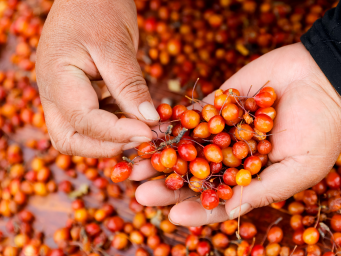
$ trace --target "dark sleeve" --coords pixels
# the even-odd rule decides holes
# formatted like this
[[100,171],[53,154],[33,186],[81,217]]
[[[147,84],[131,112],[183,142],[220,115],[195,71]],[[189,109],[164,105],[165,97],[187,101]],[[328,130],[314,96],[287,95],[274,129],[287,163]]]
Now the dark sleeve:
[[337,7],[327,11],[323,18],[317,20],[313,25],[308,32],[301,36],[301,40],[304,45],[336,90],[341,95],[341,6],[340,2]]

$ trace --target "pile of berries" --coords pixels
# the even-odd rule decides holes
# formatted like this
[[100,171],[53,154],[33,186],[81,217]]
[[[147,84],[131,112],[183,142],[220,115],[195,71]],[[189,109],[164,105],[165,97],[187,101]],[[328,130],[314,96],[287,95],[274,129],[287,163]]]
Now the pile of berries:
[[[148,1],[142,0],[135,0],[138,13],[137,17],[140,35],[139,42],[140,47],[137,56],[146,79],[153,82],[158,79],[157,86],[151,87],[156,89],[162,86],[161,80],[177,80],[178,84],[174,89],[170,86],[174,92],[191,97],[192,93],[191,88],[196,79],[200,76],[200,82],[195,94],[195,98],[211,93],[242,67],[265,53],[282,46],[300,42],[301,35],[305,33],[318,18],[322,17],[326,10],[336,5],[335,1],[320,0],[316,1],[289,1],[223,0],[212,1],[198,0],[175,0],[171,1],[153,0]],[[154,98],[159,100],[161,92],[152,93]],[[185,106],[189,102],[184,97],[181,101]],[[178,100],[181,98],[173,94],[173,98]]]
[[[184,105],[177,105],[172,108],[167,104],[162,104],[157,108],[162,124],[171,123],[162,137],[150,142],[142,143],[137,149],[138,156],[132,160],[125,158],[127,161],[120,162],[113,168],[111,176],[112,181],[117,182],[123,181],[129,177],[136,159],[150,159],[152,165],[157,171],[168,174],[165,183],[168,189],[177,190],[183,187],[186,182],[193,191],[201,193],[201,202],[204,208],[210,210],[218,206],[221,200],[229,200],[233,194],[231,186],[239,185],[246,186],[250,184],[252,177],[258,174],[267,164],[267,154],[271,153],[272,143],[266,138],[273,127],[277,111],[272,107],[277,97],[273,87],[263,86],[253,97],[241,96],[238,90],[231,88],[224,91],[220,89],[215,92],[214,106],[194,99],[198,103],[187,109]],[[201,111],[196,109],[201,107]]]

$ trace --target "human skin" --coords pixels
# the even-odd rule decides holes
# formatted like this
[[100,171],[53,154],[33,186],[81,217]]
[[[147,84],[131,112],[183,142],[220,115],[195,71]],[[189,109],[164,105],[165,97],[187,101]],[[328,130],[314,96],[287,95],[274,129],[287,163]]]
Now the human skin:
[[[111,157],[126,149],[135,147],[142,142],[151,140],[153,135],[150,127],[157,124],[159,117],[152,104],[151,98],[135,57],[138,45],[138,32],[134,2],[130,0],[101,1],[87,0],[56,0],[49,15],[38,47],[37,72],[38,84],[48,129],[53,144],[61,153],[91,157]],[[268,157],[272,164],[260,174],[261,180],[253,180],[250,185],[243,189],[241,213],[245,214],[252,209],[285,199],[302,190],[312,186],[321,180],[332,167],[341,149],[341,102],[340,98],[308,52],[301,43],[274,50],[253,61],[239,71],[222,85],[222,89],[237,88],[245,96],[252,84],[251,96],[268,80],[277,93],[276,109],[277,115],[270,139],[274,148]],[[239,211],[240,187],[235,186],[234,195],[224,206],[220,205],[211,212],[204,209],[197,199],[193,198],[177,204],[172,208],[169,217],[173,223],[189,226],[195,226],[222,221],[237,217]],[[187,187],[175,192],[166,188],[163,180],[145,182],[137,189],[136,198],[143,205],[156,206],[174,204],[195,194]],[[91,80],[104,80],[111,94],[122,111],[129,113],[132,118],[119,119],[112,113],[99,109],[99,101]],[[135,180],[143,180],[156,175],[148,159],[134,166],[130,179]],[[213,102],[213,93],[206,98],[205,102]]]
[[[136,58],[136,53],[138,46],[138,30],[134,0],[102,0],[98,1],[90,0],[56,0],[46,21],[37,51],[37,80],[47,126],[53,144],[61,153],[91,157],[111,157],[118,154],[123,150],[138,146],[142,142],[151,141],[153,134],[149,126],[157,124],[159,116],[154,107],[147,87]],[[99,99],[90,81],[103,79],[121,111],[134,118],[118,119],[114,114],[99,108]]]

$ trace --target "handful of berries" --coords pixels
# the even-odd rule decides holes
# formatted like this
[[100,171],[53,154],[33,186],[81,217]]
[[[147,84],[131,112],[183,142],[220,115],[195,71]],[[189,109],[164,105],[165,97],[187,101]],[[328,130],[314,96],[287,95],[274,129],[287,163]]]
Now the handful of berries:
[[[201,194],[201,203],[205,209],[210,210],[218,206],[221,201],[230,199],[233,195],[232,187],[238,185],[243,187],[249,185],[253,176],[257,176],[261,169],[267,165],[268,156],[272,149],[272,143],[266,138],[273,127],[277,111],[272,107],[277,97],[273,88],[263,86],[253,97],[241,96],[239,91],[233,88],[225,90],[219,89],[215,93],[214,105],[199,100],[193,99],[197,104],[187,108],[182,105],[171,106],[167,104],[161,104],[157,108],[162,124],[170,123],[162,138],[158,138],[150,142],[143,143],[137,148],[138,156],[132,160],[124,157],[124,161],[119,163],[113,167],[111,178],[114,182],[121,182],[129,177],[136,158],[150,159],[152,166],[158,171],[168,175],[164,182],[168,189],[177,190],[181,188],[187,183],[190,189]],[[197,110],[200,105],[201,111]]]

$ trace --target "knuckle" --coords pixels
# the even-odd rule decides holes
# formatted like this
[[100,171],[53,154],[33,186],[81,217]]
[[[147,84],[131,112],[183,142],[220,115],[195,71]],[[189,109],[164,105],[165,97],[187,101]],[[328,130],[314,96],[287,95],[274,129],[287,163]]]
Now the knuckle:
[[92,128],[88,118],[85,117],[89,114],[86,114],[82,111],[78,109],[74,109],[76,110],[70,110],[68,117],[70,123],[74,128],[76,131],[82,134],[91,134],[92,132]]
[[141,76],[137,75],[133,76],[127,74],[126,79],[118,86],[117,91],[117,96],[120,97],[128,98],[130,100],[136,100],[140,98],[143,98],[149,95],[149,92],[144,80]]
[[255,208],[263,207],[269,205],[274,202],[276,201],[274,197],[271,195],[265,195],[263,196],[262,196],[258,203],[259,204],[254,205],[254,209]]
[[61,153],[67,155],[75,155],[76,152],[74,150],[74,143],[71,142],[71,140],[72,134],[70,138],[70,136],[65,136],[64,138],[55,140],[55,145],[57,150]]

